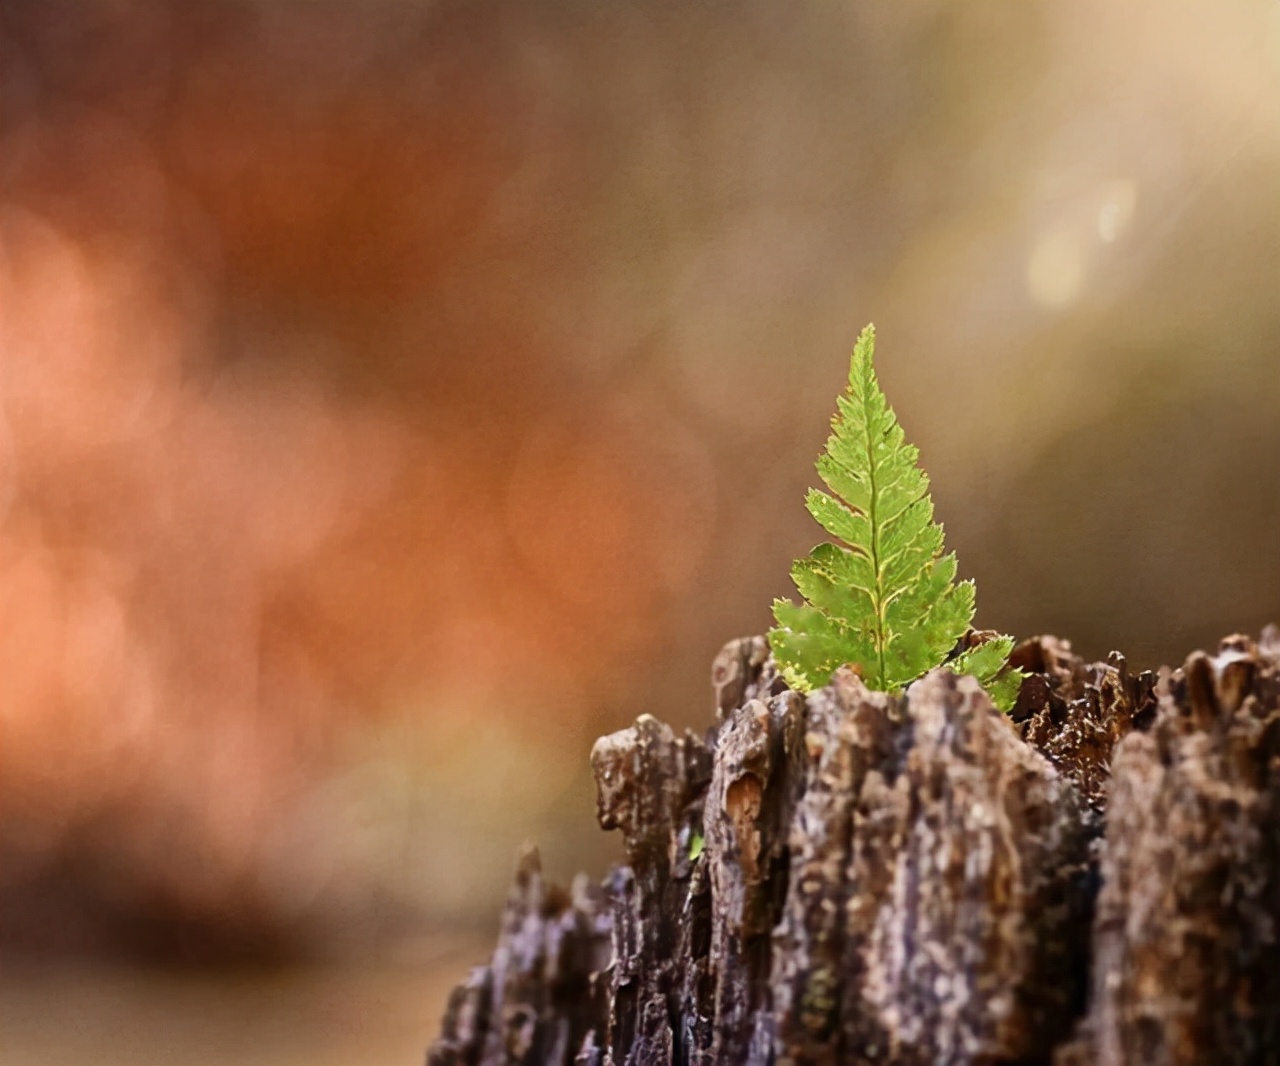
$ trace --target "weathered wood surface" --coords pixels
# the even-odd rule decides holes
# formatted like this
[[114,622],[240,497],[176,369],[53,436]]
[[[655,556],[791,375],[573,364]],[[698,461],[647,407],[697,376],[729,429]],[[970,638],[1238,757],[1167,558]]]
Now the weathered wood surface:
[[868,691],[848,670],[805,699],[776,677],[761,637],[732,642],[713,664],[717,720],[705,738],[678,735],[649,716],[598,742],[592,754],[601,825],[622,832],[628,861],[596,888],[579,879],[568,894],[545,885],[534,854],[521,861],[493,959],[456,990],[427,1061],[433,1065],[876,1064],[888,1066],[1280,1064],[1280,632],[1272,626],[1259,642],[1229,637],[1215,657],[1196,652],[1181,669],[1131,676],[1122,657],[1087,665],[1054,637],[1025,642],[1014,653],[1030,674],[1012,716],[999,715],[973,680],[935,670],[899,699]]

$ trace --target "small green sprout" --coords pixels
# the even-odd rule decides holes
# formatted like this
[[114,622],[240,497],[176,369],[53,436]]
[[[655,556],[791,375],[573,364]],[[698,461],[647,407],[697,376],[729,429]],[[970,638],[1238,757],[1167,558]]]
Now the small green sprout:
[[917,465],[918,449],[907,442],[874,374],[874,326],[865,328],[852,353],[848,387],[838,399],[831,434],[816,469],[831,494],[811,488],[805,504],[810,513],[839,544],[822,543],[792,565],[792,577],[805,602],[774,601],[775,627],[768,636],[781,672],[792,687],[805,692],[825,685],[837,667],[854,664],[868,688],[895,693],[939,664],[976,677],[1003,711],[1011,710],[1024,675],[1006,664],[1013,638],[998,635],[948,658],[971,626],[976,592],[972,581],[955,582],[955,553],[943,554],[943,527],[934,521],[927,474]]

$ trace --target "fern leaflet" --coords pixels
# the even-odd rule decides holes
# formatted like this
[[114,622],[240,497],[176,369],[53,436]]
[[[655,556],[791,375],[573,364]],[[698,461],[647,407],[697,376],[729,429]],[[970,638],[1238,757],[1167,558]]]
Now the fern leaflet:
[[[768,638],[787,683],[803,692],[824,685],[839,665],[854,664],[869,688],[894,692],[946,660],[970,626],[974,611],[974,587],[972,581],[955,582],[956,559],[953,553],[943,555],[943,528],[934,521],[927,474],[917,465],[918,449],[908,443],[878,383],[873,366],[874,328],[870,325],[861,333],[852,355],[848,387],[838,399],[830,437],[816,467],[830,493],[812,488],[805,503],[810,513],[839,544],[823,543],[792,566],[792,577],[805,602],[774,601],[775,627]],[[1013,639],[996,636],[963,651],[946,665],[976,676],[1003,710],[1012,707],[1022,676],[1005,665]]]

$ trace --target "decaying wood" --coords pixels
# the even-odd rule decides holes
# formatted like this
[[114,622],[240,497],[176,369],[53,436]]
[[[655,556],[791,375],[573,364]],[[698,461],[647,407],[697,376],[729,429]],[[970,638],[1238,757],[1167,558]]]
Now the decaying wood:
[[999,715],[974,680],[935,670],[898,698],[868,691],[850,670],[806,698],[789,690],[776,675],[761,637],[732,642],[712,666],[718,719],[705,738],[677,734],[649,716],[598,742],[592,754],[601,825],[622,832],[628,860],[595,889],[580,878],[569,894],[546,887],[533,854],[521,861],[493,960],[456,990],[428,1060],[431,1065],[882,1064],[886,1066],[1198,1064],[1280,1064],[1280,633],[1272,627],[1260,643],[1229,637],[1216,656],[1193,655],[1181,670],[1131,675],[1121,656],[1088,666],[1054,637],[1025,642],[1014,660],[1030,673],[1012,716]]
[[1248,638],[1228,638],[1214,658],[1196,652],[1180,672],[1160,678],[1158,718],[1149,733],[1132,733],[1119,742],[1114,758],[1093,945],[1090,1008],[1077,1041],[1059,1055],[1058,1066],[1119,1066],[1130,1063],[1243,1065],[1280,1063],[1280,670],[1280,633],[1271,628],[1260,650]]

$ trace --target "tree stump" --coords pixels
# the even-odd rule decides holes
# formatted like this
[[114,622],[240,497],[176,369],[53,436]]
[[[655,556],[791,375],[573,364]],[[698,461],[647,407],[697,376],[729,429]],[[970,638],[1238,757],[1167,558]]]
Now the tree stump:
[[1230,636],[1214,657],[1196,652],[1181,669],[1131,675],[1122,657],[1085,665],[1065,642],[1045,636],[1018,646],[1013,660],[1029,673],[1012,716],[1000,715],[974,680],[937,669],[896,697],[870,691],[847,669],[807,698],[789,690],[775,672],[762,637],[731,642],[713,664],[717,719],[704,738],[677,734],[649,716],[597,743],[592,754],[601,826],[622,832],[628,861],[595,887],[581,877],[567,893],[544,883],[535,852],[522,857],[493,958],[453,993],[429,1066],[667,1066],[671,1064],[879,1064],[883,1066],[1280,1064],[1280,630],[1270,626],[1259,643]]

